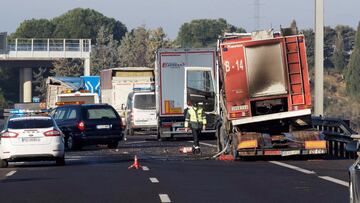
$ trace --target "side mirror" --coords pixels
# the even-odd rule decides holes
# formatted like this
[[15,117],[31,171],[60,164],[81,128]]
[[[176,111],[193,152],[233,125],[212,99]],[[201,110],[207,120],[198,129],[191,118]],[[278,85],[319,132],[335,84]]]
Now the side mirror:
[[346,144],[346,151],[351,152],[357,152],[359,149],[359,143],[356,139],[355,141],[352,141]]

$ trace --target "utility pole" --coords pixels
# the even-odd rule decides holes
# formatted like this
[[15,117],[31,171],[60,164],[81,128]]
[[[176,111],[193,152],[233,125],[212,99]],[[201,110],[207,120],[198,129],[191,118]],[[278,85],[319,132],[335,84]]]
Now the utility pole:
[[255,0],[254,5],[254,16],[255,26],[255,30],[259,30],[260,28],[260,17],[261,19],[260,14],[260,0]]
[[323,63],[324,59],[324,1],[322,0],[315,0],[315,104],[314,109],[315,107],[315,112],[314,112],[316,116],[324,116],[323,107],[324,101],[323,103],[324,98],[323,85],[324,67]]

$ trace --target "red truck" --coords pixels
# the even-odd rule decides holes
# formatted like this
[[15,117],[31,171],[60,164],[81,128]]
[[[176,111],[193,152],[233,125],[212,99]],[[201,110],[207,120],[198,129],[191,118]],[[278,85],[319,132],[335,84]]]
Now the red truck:
[[313,129],[311,123],[311,97],[308,68],[306,54],[305,39],[303,35],[296,34],[292,35],[285,35],[281,32],[265,31],[260,31],[249,34],[226,34],[218,40],[218,51],[220,99],[220,113],[221,121],[218,126],[218,145],[221,150],[230,149],[230,153],[236,157],[247,156],[260,156],[273,155],[284,156],[297,155],[326,154],[327,146],[323,136],[319,131]]

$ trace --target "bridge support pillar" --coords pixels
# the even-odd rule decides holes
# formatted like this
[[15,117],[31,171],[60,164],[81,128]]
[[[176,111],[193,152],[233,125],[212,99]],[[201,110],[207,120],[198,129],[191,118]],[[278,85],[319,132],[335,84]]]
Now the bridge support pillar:
[[23,102],[23,79],[24,81],[23,76],[23,68],[19,68],[19,102]]
[[90,58],[85,58],[84,61],[84,76],[90,76]]
[[32,68],[20,68],[20,102],[32,102]]

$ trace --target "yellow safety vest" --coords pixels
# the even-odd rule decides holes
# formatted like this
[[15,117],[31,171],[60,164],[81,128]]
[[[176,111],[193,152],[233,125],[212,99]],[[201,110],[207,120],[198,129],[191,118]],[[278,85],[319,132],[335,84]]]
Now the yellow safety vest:
[[206,120],[206,116],[203,110],[203,108],[199,107],[193,107],[193,106],[188,109],[188,110],[185,117],[185,122],[184,127],[189,127],[189,122],[191,123],[191,127],[196,128],[201,128],[200,124],[205,125],[206,125],[207,121]]

